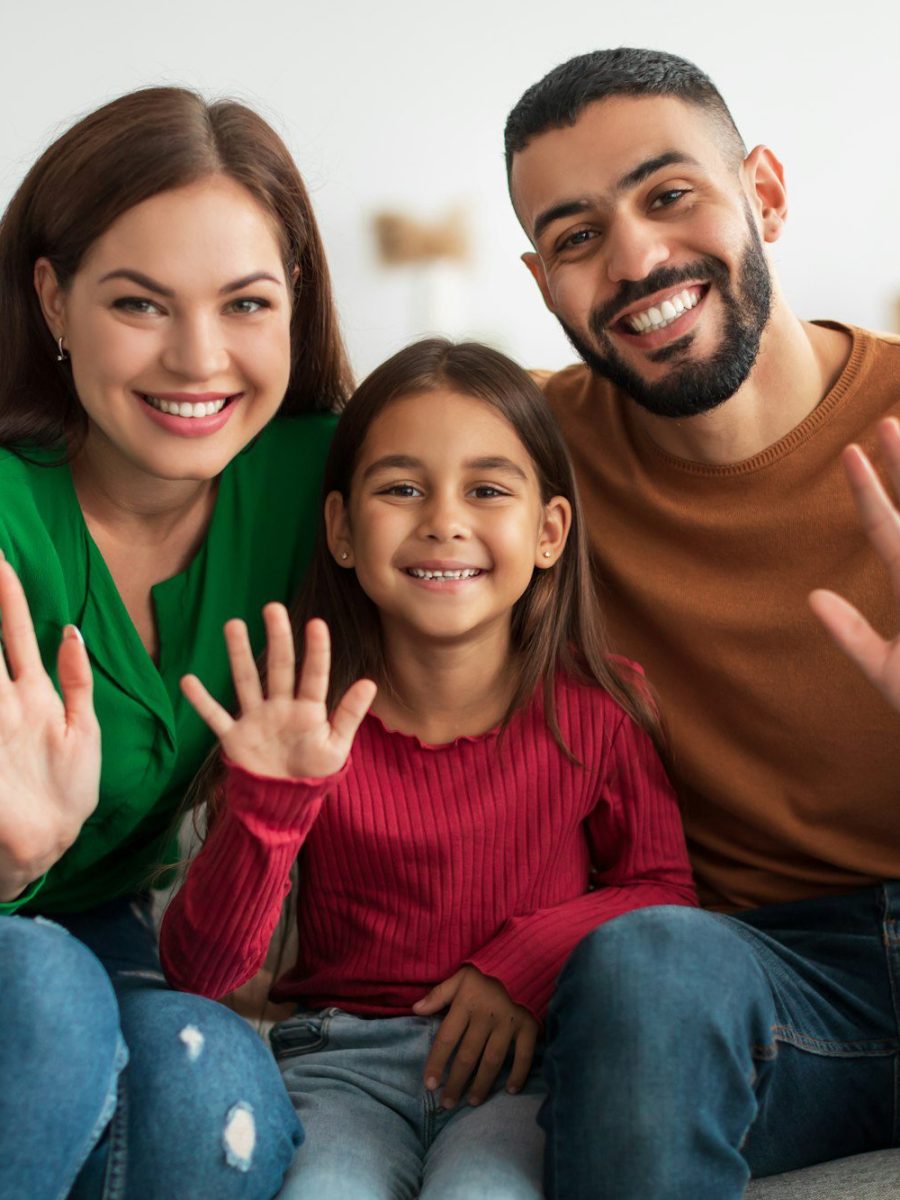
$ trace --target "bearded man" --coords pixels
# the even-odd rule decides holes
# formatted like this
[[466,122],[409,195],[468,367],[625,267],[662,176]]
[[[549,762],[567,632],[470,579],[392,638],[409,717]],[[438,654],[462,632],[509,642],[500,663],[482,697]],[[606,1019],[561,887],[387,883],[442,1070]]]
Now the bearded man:
[[[559,1200],[737,1200],[751,1178],[898,1144],[900,952],[900,719],[829,639],[807,601],[819,584],[844,595],[879,627],[892,624],[894,603],[887,573],[861,532],[840,459],[848,442],[873,450],[879,423],[900,405],[900,340],[827,321],[801,322],[785,301],[767,257],[788,212],[782,166],[767,146],[747,150],[717,89],[697,67],[667,53],[619,48],[573,58],[528,90],[509,116],[505,138],[511,199],[533,249],[523,258],[584,363],[551,376],[545,387],[573,456],[616,648],[645,665],[671,738],[671,763],[705,911],[648,908],[609,923],[583,941],[561,976],[548,1027],[547,1191]],[[834,598],[818,598],[823,617]]]

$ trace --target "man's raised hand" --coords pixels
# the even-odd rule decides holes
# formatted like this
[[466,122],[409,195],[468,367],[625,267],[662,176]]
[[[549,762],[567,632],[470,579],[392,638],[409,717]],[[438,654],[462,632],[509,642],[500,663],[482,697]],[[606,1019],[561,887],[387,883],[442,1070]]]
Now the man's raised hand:
[[326,622],[316,618],[306,625],[303,666],[297,679],[293,635],[285,606],[272,603],[263,609],[267,638],[267,686],[264,693],[243,620],[231,620],[225,626],[225,636],[240,715],[233,718],[208,692],[196,676],[186,675],[180,683],[185,696],[220,741],[228,760],[255,774],[276,778],[323,778],[340,770],[346,762],[357,730],[376,694],[374,682],[360,679],[349,688],[330,717],[326,708],[330,668],[330,637]]
[[[887,641],[873,630],[866,619],[846,600],[831,591],[820,589],[810,593],[810,605],[837,643],[892,705],[900,711],[900,635]],[[857,445],[851,445],[843,452],[843,462],[864,530],[887,568],[895,596],[900,604],[900,513],[886,492],[865,453]],[[878,428],[879,448],[895,491],[900,495],[900,424],[894,417],[881,421]]]

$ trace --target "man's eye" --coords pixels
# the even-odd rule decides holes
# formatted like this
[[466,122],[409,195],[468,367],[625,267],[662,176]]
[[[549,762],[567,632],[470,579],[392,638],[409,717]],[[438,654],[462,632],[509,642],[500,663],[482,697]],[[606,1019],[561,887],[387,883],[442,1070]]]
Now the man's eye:
[[117,299],[113,303],[113,307],[121,311],[132,313],[145,314],[145,313],[154,314],[160,313],[162,310],[156,303],[148,299],[139,297],[122,297]]
[[676,203],[682,197],[689,194],[690,189],[670,189],[655,197],[653,201],[650,205],[651,209],[658,208],[668,207]]
[[565,250],[579,247],[598,236],[596,230],[583,229],[585,230],[579,230],[565,237],[560,247],[561,250]]

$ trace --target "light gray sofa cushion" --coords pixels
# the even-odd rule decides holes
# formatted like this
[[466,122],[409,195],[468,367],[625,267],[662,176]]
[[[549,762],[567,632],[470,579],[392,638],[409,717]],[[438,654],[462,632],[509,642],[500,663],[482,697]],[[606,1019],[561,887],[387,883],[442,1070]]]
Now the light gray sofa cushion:
[[746,1193],[746,1200],[900,1200],[900,1150],[887,1150],[833,1161],[796,1171],[752,1181]]

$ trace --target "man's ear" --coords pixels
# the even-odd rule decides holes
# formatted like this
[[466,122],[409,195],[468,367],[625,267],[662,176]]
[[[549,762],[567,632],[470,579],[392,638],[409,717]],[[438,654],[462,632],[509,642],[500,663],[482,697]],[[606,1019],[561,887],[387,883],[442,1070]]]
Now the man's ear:
[[744,160],[741,171],[747,196],[758,222],[761,236],[764,242],[773,243],[780,237],[787,216],[788,208],[783,166],[770,148],[761,145],[755,147]]
[[546,277],[543,263],[540,255],[532,251],[521,254],[521,259],[527,268],[537,284],[545,304],[549,311],[555,315],[555,311]]
[[353,551],[347,512],[342,495],[336,491],[331,491],[325,500],[324,517],[328,549],[339,566],[348,568],[353,566]]
[[65,316],[65,307],[66,293],[60,285],[54,268],[46,257],[36,259],[33,275],[33,283],[38,296],[44,318],[54,341],[66,333]]

